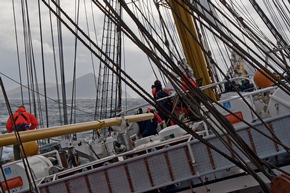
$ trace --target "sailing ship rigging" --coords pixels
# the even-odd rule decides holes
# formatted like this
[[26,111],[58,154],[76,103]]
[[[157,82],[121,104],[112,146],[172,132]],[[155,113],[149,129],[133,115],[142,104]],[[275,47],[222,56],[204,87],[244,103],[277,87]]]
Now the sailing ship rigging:
[[[67,183],[65,192],[70,192],[73,181],[76,177],[72,173],[88,170],[87,175],[96,173],[109,184],[105,192],[117,192],[115,185],[124,188],[119,190],[125,192],[143,192],[157,189],[184,181],[187,188],[199,190],[207,183],[218,189],[214,184],[227,179],[234,179],[234,175],[250,174],[258,183],[260,190],[267,192],[272,191],[267,184],[277,179],[273,170],[289,175],[287,170],[267,160],[284,153],[289,154],[288,142],[283,138],[289,134],[278,129],[280,123],[287,125],[288,104],[282,101],[289,99],[289,10],[287,1],[267,1],[259,2],[252,0],[246,6],[244,2],[228,1],[199,1],[175,0],[161,1],[157,0],[129,1],[120,0],[100,1],[75,1],[75,11],[70,10],[63,1],[47,0],[38,1],[36,8],[38,15],[40,52],[41,60],[35,59],[36,47],[32,25],[36,21],[31,17],[32,11],[31,2],[22,0],[19,4],[12,2],[19,74],[22,103],[24,103],[24,92],[28,93],[28,103],[44,127],[43,134],[39,134],[41,129],[30,132],[31,139],[20,133],[23,142],[31,140],[44,140],[41,144],[49,143],[48,138],[58,135],[73,134],[69,124],[75,123],[77,90],[78,86],[75,81],[77,71],[84,66],[85,52],[90,60],[94,76],[95,106],[93,119],[102,125],[83,123],[76,124],[73,131],[95,130],[105,128],[103,136],[92,134],[92,139],[100,139],[108,150],[111,144],[106,135],[112,131],[119,133],[114,145],[125,146],[128,152],[112,151],[102,159],[94,151],[94,157],[98,159],[90,165],[80,166],[63,173],[58,165],[49,167],[50,175],[35,179],[38,184],[33,191],[53,191],[55,186],[63,187],[63,183]],[[134,123],[123,116],[131,112],[122,111],[127,108],[122,102],[124,84],[159,112],[166,114],[179,127],[169,127],[160,131],[158,140],[153,137],[134,141],[135,150],[126,135],[135,131]],[[133,74],[127,73],[122,63],[125,58],[122,47],[132,43],[148,57],[154,75],[149,85],[156,79],[163,80],[175,106],[184,106],[197,118],[193,120],[173,108],[171,112],[154,99],[145,87],[137,82],[136,73],[146,69],[136,60]],[[50,125],[47,100],[51,100],[47,91],[47,63],[54,63],[54,76],[58,86],[60,78],[62,88],[56,87],[60,123],[67,126],[59,126],[60,132],[54,132]],[[158,174],[154,179],[154,159],[166,162],[168,169],[159,168],[167,174],[171,180],[159,179]],[[127,175],[129,182],[123,181],[121,185],[109,176],[115,173],[114,168],[123,166],[127,169],[119,171]],[[145,171],[148,184],[140,184],[133,164],[140,164]],[[254,79],[257,71],[267,80],[274,86],[263,86],[257,82],[244,84]],[[15,143],[12,133],[1,136],[2,146]],[[71,93],[67,93],[66,82],[70,70],[73,80]],[[87,192],[94,192],[88,176],[83,183]],[[189,135],[169,139],[181,128]],[[45,48],[49,44],[52,48],[52,59],[46,58]],[[1,178],[2,192],[9,191],[7,182]],[[112,126],[109,118],[117,117],[121,111],[125,112]],[[21,20],[22,28],[23,46],[18,40],[20,36],[18,29]],[[153,141],[159,141],[156,146],[142,147],[147,139],[148,144]],[[102,14],[104,27],[98,30],[100,18],[94,14]],[[232,186],[216,192],[239,191]],[[199,87],[192,85],[188,76],[200,82]],[[18,51],[22,45],[25,53],[22,61]],[[176,170],[184,163],[184,177]],[[21,9],[21,19],[17,20],[15,8]],[[253,17],[249,10],[250,4],[258,14]],[[67,41],[63,34],[72,34],[73,41]],[[44,82],[43,94],[39,87],[40,77]],[[184,159],[176,160],[171,153],[175,152]],[[261,20],[267,28],[261,28],[256,20]],[[69,49],[65,44],[73,45],[72,53],[66,53]],[[148,118],[136,115],[135,122]],[[258,145],[264,144],[271,150],[267,151]],[[26,73],[27,86],[24,85],[23,73]],[[187,92],[182,89],[182,80],[186,84]],[[233,89],[225,90],[225,82]],[[198,153],[197,147],[203,150],[205,155]],[[70,121],[68,121],[68,107],[70,107]],[[228,173],[232,169],[237,171],[232,175]],[[68,69],[67,61],[74,65]],[[210,175],[225,175],[225,178]],[[102,34],[101,39],[97,38],[98,33]],[[41,103],[43,98],[45,111]],[[90,147],[100,145],[92,143]],[[28,159],[46,159],[38,157]],[[71,98],[71,105],[66,101]],[[111,153],[116,153],[111,160]],[[50,42],[46,36],[51,36]],[[118,163],[113,163],[121,157]],[[267,145],[274,144],[275,148]],[[103,126],[101,119],[105,119]],[[209,177],[209,182],[204,181]],[[71,139],[69,135],[65,138]]]

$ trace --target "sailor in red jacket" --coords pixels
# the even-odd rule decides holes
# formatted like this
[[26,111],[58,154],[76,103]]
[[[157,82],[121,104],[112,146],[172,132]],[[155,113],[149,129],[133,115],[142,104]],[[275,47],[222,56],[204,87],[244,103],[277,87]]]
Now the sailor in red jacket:
[[[26,111],[25,107],[23,106],[19,106],[17,110],[14,112],[13,116],[15,123],[16,128],[14,128],[19,130],[17,131],[31,130],[35,129],[38,125],[38,121],[34,115]],[[13,131],[14,131],[12,120],[10,117],[9,117],[6,123],[6,127],[7,131],[11,133]]]
[[[6,124],[6,128],[9,133],[10,133],[14,131],[22,131],[31,130],[35,129],[38,125],[38,121],[35,116],[28,112],[26,112],[26,110],[24,106],[19,106],[17,110],[13,113],[13,118],[15,122],[15,124],[14,126],[13,121],[10,116],[7,120]],[[14,152],[14,159],[17,160],[21,158],[20,155],[20,149],[18,144],[17,144],[13,146]]]

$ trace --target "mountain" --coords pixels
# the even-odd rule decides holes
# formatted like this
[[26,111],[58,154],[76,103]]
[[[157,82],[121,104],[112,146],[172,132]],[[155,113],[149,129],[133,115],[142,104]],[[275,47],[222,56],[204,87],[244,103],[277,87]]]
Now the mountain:
[[[81,99],[95,99],[96,95],[95,76],[93,73],[89,73],[76,79],[76,98]],[[57,93],[56,84],[54,83],[47,83],[46,85],[47,97],[56,99],[57,97]],[[7,91],[7,94],[9,98],[21,98],[20,87]],[[66,95],[68,99],[72,97],[72,91],[73,81],[70,81],[66,83]],[[39,89],[39,93],[44,96],[44,84],[42,83],[38,85]],[[23,87],[24,98],[28,98],[27,88]],[[59,85],[59,95],[62,96],[62,92]],[[132,98],[128,93],[127,94],[127,98]],[[125,96],[125,92],[123,90],[123,96]]]

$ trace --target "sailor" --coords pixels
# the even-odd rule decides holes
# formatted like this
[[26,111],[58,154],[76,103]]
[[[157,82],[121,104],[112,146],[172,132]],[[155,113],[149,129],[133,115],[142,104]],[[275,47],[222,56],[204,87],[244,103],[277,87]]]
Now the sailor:
[[149,106],[147,109],[147,112],[149,112],[153,113],[155,118],[156,118],[158,123],[162,123],[162,119],[161,118],[155,110],[150,108]]
[[[155,135],[158,134],[157,129],[158,124],[158,120],[157,119],[155,115],[153,118],[149,120],[145,120],[144,123],[144,128],[146,129],[141,132],[142,137],[146,137],[151,135]],[[152,109],[148,108],[146,113],[153,113]]]
[[[151,135],[155,135],[158,134],[157,129],[158,123],[158,121],[155,115],[152,119],[148,120],[141,121],[137,122],[139,126],[141,137],[146,137]],[[143,112],[144,111],[140,108],[139,108],[136,114],[142,114]],[[153,113],[150,108],[148,108],[146,113]]]
[[[139,127],[139,132],[141,136],[139,137],[142,137],[142,131],[145,130],[144,121],[138,121],[137,123]],[[139,108],[136,113],[137,114],[143,114],[143,109],[141,108]]]
[[[185,116],[189,117],[191,120],[195,121],[199,121],[200,119],[201,118],[197,115],[192,113],[187,106],[182,100],[181,103],[182,108],[179,110],[185,113]],[[197,88],[199,87],[199,86],[196,81],[192,78],[187,75],[189,74],[184,73],[185,79],[188,80],[191,85]],[[189,90],[189,88],[187,84],[183,78],[180,78],[182,85],[181,83],[181,87],[184,92],[188,92]],[[196,104],[200,104],[200,102],[197,97],[193,94],[191,94],[192,98],[198,103]]]
[[[19,106],[17,110],[13,113],[13,120],[10,116],[7,120],[6,124],[6,128],[9,133],[17,131],[22,131],[31,130],[35,129],[38,125],[38,121],[34,115],[26,111],[25,107],[23,106]],[[19,144],[14,144],[13,147],[14,155],[14,159],[17,160],[21,159],[20,147]],[[14,120],[14,124],[13,122]]]
[[153,98],[154,96],[155,100],[157,97],[157,93],[160,91],[162,91],[162,85],[160,81],[158,80],[157,79],[151,87],[152,91]]
[[[161,82],[158,80],[156,80],[152,86],[152,94],[155,99],[159,101],[158,102],[158,104],[166,109],[170,112],[172,112],[172,105],[170,99],[167,98],[162,100],[162,98],[168,97],[169,96],[168,93],[164,92],[162,86]],[[175,124],[169,119],[169,117],[167,115],[161,112],[158,112],[158,115],[162,118],[160,119],[164,120],[167,126]],[[159,98],[161,100],[158,100]]]
[[[185,77],[194,87],[198,87],[196,82],[185,73],[184,74]],[[181,78],[182,86],[181,85],[182,90],[187,91],[188,90],[188,86],[186,84],[185,80]]]

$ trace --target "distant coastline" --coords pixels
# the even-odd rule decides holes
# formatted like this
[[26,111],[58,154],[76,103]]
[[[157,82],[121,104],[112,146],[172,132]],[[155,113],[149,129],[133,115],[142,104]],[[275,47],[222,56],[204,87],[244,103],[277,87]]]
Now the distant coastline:
[[[73,98],[82,99],[95,99],[96,97],[97,92],[95,84],[95,77],[93,73],[89,73],[76,79],[75,81],[76,87],[76,91],[75,89],[76,96]],[[60,89],[59,91],[59,96],[58,98],[57,89],[57,85],[54,83],[46,83],[46,89],[47,97],[53,99],[55,99],[62,98],[61,91]],[[20,86],[18,87],[10,90],[6,90],[8,98],[13,99],[21,99],[21,91]],[[66,86],[66,99],[70,99],[72,95],[73,81],[71,81],[66,83],[65,88]],[[42,83],[38,84],[38,93],[42,96],[44,97],[44,85],[45,84]],[[27,85],[26,85],[22,87],[23,93],[23,97],[24,99],[28,99],[29,97]],[[132,98],[130,94],[129,94],[124,91],[122,91],[122,97],[125,98]],[[0,95],[2,98],[3,94],[1,91]],[[61,88],[60,85],[59,88]]]

